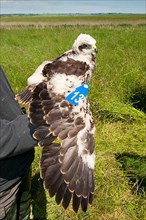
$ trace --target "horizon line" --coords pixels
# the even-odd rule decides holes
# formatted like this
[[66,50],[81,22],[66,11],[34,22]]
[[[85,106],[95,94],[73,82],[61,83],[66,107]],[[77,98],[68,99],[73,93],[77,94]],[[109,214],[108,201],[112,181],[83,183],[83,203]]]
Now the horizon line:
[[128,15],[126,14],[133,15],[146,15],[146,13],[132,13],[132,12],[130,13],[126,12],[128,13],[124,12],[108,12],[110,13],[106,12],[102,12],[100,13],[4,13],[0,14],[0,16],[13,15],[52,15],[50,16],[55,15],[103,15],[101,14],[107,15],[105,14],[109,15],[112,14],[110,15],[115,14],[121,14],[125,15],[123,14]]

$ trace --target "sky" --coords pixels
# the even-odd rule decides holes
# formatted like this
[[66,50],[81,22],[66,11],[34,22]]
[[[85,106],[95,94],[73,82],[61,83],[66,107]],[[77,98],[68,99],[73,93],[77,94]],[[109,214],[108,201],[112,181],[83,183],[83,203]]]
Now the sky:
[[67,0],[34,0],[0,0],[1,4],[0,11],[1,14],[56,14],[77,13],[89,14],[93,13],[142,13],[146,13],[146,1],[144,0]]

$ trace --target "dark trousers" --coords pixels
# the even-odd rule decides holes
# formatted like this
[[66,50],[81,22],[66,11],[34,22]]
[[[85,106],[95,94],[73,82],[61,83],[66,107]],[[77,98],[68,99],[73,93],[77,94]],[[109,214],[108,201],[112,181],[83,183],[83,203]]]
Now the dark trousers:
[[14,186],[11,188],[7,190],[0,193],[0,219],[3,220],[29,220],[30,218],[30,213],[31,197],[30,193],[31,185],[31,169],[29,169],[22,180]]

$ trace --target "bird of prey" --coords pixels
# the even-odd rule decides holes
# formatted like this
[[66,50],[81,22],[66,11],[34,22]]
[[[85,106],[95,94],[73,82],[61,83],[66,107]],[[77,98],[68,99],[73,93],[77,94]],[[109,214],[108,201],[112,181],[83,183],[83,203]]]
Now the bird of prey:
[[[92,114],[90,110],[90,105],[86,95],[82,92],[84,88],[90,87],[87,83],[95,69],[96,57],[97,50],[96,45],[96,40],[87,34],[80,34],[75,41],[71,49],[55,59],[51,61],[45,61],[35,72],[28,80],[28,87],[15,98],[20,102],[29,103],[29,116],[31,123],[37,126],[36,130],[33,137],[38,140],[38,144],[43,147],[40,164],[41,170],[41,176],[44,181],[44,186],[48,191],[51,197],[55,196],[57,204],[61,203],[66,210],[71,200],[72,202],[73,211],[78,212],[79,206],[85,212],[86,212],[88,204],[92,204],[94,189],[94,167],[95,163],[94,144],[94,140],[93,136],[95,131]],[[73,94],[69,100],[66,98]],[[54,139],[58,139],[56,143]],[[69,101],[75,101],[73,103]]]

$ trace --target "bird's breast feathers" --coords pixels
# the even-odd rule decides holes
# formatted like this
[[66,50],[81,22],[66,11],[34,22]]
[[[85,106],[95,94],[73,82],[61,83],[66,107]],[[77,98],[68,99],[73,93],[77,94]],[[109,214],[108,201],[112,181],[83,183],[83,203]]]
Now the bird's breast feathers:
[[64,73],[57,73],[57,72],[53,74],[51,78],[47,84],[48,88],[49,91],[54,93],[58,95],[63,95],[65,96],[72,91],[77,87],[80,85],[81,85],[81,80],[75,75],[67,75]]

